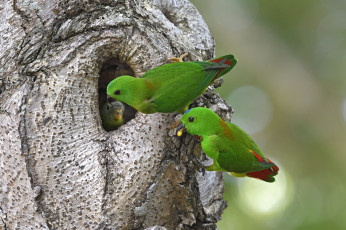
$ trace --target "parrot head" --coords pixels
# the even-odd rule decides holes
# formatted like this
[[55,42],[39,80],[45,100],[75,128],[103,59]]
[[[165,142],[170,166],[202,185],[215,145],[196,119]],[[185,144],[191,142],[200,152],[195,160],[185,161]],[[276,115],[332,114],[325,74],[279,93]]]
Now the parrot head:
[[132,76],[125,75],[116,78],[109,83],[107,87],[107,93],[108,95],[116,100],[124,102],[131,105],[129,102],[133,101],[133,99],[135,96],[136,92],[134,89],[133,85],[137,78],[132,77]]
[[207,108],[201,107],[198,107],[187,110],[183,116],[180,121],[180,123],[177,128],[177,135],[181,137],[184,127],[187,131],[187,132],[193,135],[201,136],[208,135],[212,135],[218,132],[218,127],[220,127],[220,121],[222,121],[220,117],[215,113],[209,109]]
[[109,98],[108,101],[109,102],[105,104],[105,109],[106,113],[108,113],[113,120],[117,122],[121,122],[123,119],[123,113],[125,108],[123,104],[119,101],[115,101]]

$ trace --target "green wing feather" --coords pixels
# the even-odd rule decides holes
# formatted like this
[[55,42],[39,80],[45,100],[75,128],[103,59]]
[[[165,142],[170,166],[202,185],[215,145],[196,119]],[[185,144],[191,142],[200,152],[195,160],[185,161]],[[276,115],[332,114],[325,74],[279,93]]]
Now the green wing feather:
[[237,61],[237,59],[232,55],[226,55],[213,59],[207,61],[209,62],[224,63],[230,66],[227,68],[225,68],[218,73],[219,75],[220,76],[221,76],[227,73],[236,65]]
[[226,122],[232,133],[234,133],[235,138],[237,138],[237,142],[241,144],[246,151],[248,151],[251,156],[251,154],[254,155],[248,150],[251,150],[255,152],[257,154],[261,156],[264,160],[265,161],[267,161],[264,155],[253,139],[243,130],[238,126],[235,124],[230,122]]
[[166,68],[162,68],[162,72],[165,76],[161,76],[158,80],[156,75],[152,77],[147,77],[148,81],[157,83],[157,89],[155,93],[151,99],[152,103],[156,106],[158,112],[165,111],[169,112],[173,112],[177,110],[177,108],[182,109],[200,94],[201,94],[200,86],[202,79],[205,74],[203,71],[203,67],[197,64],[190,63],[186,65],[180,65],[184,63],[173,63],[168,66],[163,66]]
[[177,109],[170,110],[170,108],[178,108],[182,109],[190,103],[204,91],[215,77],[220,69],[221,68],[225,68],[230,66],[224,64],[208,62],[184,62],[182,63],[177,63],[167,64],[159,67],[147,72],[143,77],[149,82],[155,85],[156,91],[152,98],[150,99],[152,103],[154,103],[159,112],[163,111],[168,112],[172,112]]
[[[221,153],[220,151],[217,160],[220,166],[230,172],[243,173],[263,170],[274,166],[274,163],[269,163],[257,145],[249,135],[244,131],[236,125],[230,122],[226,122],[232,133],[232,140],[228,140],[227,152],[224,149]],[[259,155],[265,162],[259,162],[257,158],[251,151],[252,151]]]
[[259,162],[255,156],[249,152],[247,151],[239,151],[239,147],[238,149],[235,149],[230,152],[220,152],[218,156],[217,161],[221,168],[222,168],[229,172],[244,173],[258,171],[270,168],[274,166],[276,164],[265,162]]
[[221,76],[222,75],[218,75],[221,69],[225,68],[229,68],[229,65],[227,65],[223,63],[204,62],[203,62],[200,62],[199,65],[201,65],[203,67],[205,74],[205,75],[202,80],[202,82],[199,89],[204,91],[215,79]]

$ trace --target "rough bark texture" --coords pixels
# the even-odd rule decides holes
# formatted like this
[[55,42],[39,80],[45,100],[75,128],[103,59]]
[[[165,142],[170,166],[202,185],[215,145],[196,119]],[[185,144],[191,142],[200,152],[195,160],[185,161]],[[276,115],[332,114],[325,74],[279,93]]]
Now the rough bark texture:
[[[103,83],[100,73],[106,63],[126,72],[132,72],[138,77],[151,68],[165,63],[168,57],[177,56],[188,51],[190,60],[207,60],[214,56],[214,42],[202,18],[192,4],[187,1],[131,0],[116,1],[106,0],[50,0],[9,0],[0,2],[0,37],[1,41],[0,92],[0,229],[198,229],[214,229],[226,204],[222,198],[223,190],[222,173],[199,171],[199,166],[195,164],[196,155],[203,160],[200,145],[189,135],[178,139],[168,127],[181,116],[177,114],[155,114],[149,115],[137,113],[135,117],[115,131],[107,132],[102,128],[99,114],[98,91]],[[206,93],[195,101],[195,106],[208,106],[230,119],[231,108],[209,87]]]

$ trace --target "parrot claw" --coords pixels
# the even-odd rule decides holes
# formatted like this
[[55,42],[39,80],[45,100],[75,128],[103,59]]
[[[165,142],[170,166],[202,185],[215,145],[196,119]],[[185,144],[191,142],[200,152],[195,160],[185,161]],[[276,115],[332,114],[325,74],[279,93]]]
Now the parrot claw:
[[189,53],[185,53],[183,54],[179,57],[171,57],[167,59],[172,63],[179,62],[183,62],[183,58],[187,56],[188,54]]
[[196,167],[197,171],[202,173],[204,177],[205,173],[205,172],[208,166],[203,165],[203,164],[198,158],[194,158],[192,161],[194,166]]
[[171,125],[167,128],[169,129],[173,129],[177,127],[179,125],[180,121],[179,119],[178,121],[176,121]]
[[192,160],[193,163],[196,167],[198,171],[198,172],[202,172],[203,173],[203,177],[204,175],[206,170],[208,170],[208,167],[211,167],[209,166],[204,165],[201,160],[196,157],[195,156]]

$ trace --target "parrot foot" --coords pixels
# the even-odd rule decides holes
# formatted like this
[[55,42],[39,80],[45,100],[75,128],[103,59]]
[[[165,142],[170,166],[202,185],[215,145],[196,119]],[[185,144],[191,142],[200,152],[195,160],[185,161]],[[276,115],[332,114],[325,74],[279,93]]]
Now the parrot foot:
[[168,129],[173,129],[177,127],[180,122],[180,120],[177,121],[176,120],[173,124],[168,127]]
[[204,175],[206,170],[208,166],[204,165],[201,159],[199,159],[195,154],[194,156],[189,159],[189,160],[191,167],[193,166],[198,172],[202,172],[204,177]]
[[204,177],[205,173],[206,169],[207,171],[208,166],[204,165],[196,156],[193,160],[192,158],[192,161],[195,167],[196,167],[199,173],[200,171],[203,175]]
[[171,57],[167,59],[172,63],[179,62],[183,62],[183,58],[187,56],[188,54],[189,53],[185,53],[183,54],[179,57]]

